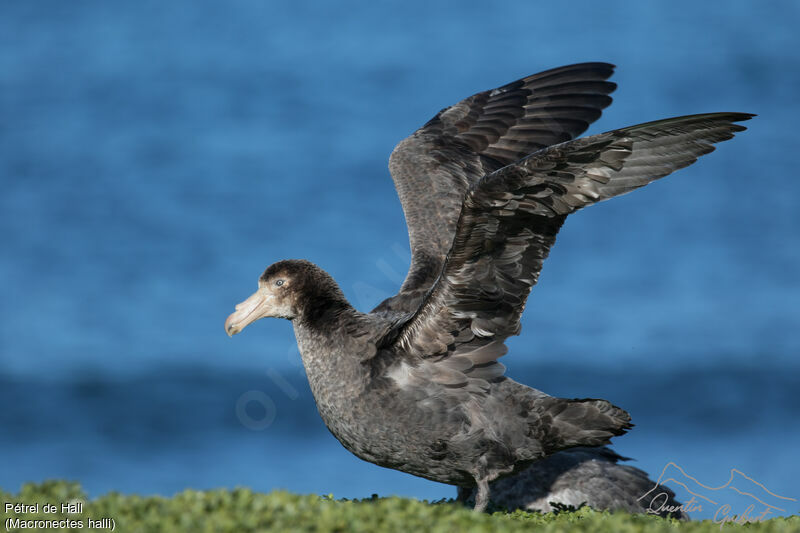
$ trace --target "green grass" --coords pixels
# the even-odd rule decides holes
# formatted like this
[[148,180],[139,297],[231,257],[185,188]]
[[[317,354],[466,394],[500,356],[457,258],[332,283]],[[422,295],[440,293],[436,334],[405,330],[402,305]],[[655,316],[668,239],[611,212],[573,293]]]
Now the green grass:
[[[452,502],[429,503],[394,497],[354,501],[340,500],[312,495],[297,495],[280,491],[264,494],[245,489],[200,491],[187,490],[170,498],[110,493],[90,501],[77,483],[49,481],[39,484],[25,484],[17,495],[0,491],[0,515],[3,531],[8,527],[7,520],[74,519],[83,522],[83,531],[88,531],[88,519],[113,518],[118,532],[233,532],[242,533],[259,531],[370,532],[396,531],[405,533],[418,531],[451,532],[519,531],[616,533],[685,531],[692,532],[720,532],[720,525],[709,521],[684,523],[651,516],[596,512],[587,508],[546,515],[525,512],[479,514]],[[85,501],[82,514],[44,513],[41,504],[38,513],[13,514],[5,511],[5,503],[50,503],[58,505],[75,500]],[[800,532],[800,517],[776,518],[760,523],[743,525],[725,524],[722,531],[763,532]],[[11,531],[32,531],[28,529],[11,527]]]

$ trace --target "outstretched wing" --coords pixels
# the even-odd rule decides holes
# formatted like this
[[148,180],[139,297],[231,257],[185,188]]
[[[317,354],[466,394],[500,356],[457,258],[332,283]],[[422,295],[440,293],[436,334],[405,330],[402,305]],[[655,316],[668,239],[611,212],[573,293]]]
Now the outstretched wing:
[[529,76],[494,90],[478,93],[440,112],[424,126],[397,145],[390,158],[389,167],[406,216],[412,253],[412,263],[406,279],[398,295],[384,302],[376,310],[414,311],[439,274],[446,255],[451,246],[460,210],[467,190],[484,176],[545,147],[572,139],[584,131],[612,101],[608,94],[615,90],[616,84],[605,81],[613,72],[613,65],[602,63],[584,63],[557,68]]
[[478,385],[503,374],[504,367],[495,360],[506,352],[503,340],[519,332],[521,315],[527,298],[563,222],[570,213],[594,203],[626,193],[691,164],[700,156],[713,151],[712,144],[732,138],[734,133],[746,129],[734,122],[746,120],[754,115],[738,113],[715,113],[666,119],[579,139],[547,148],[485,177],[468,192],[459,220],[453,245],[438,281],[414,316],[405,324],[394,342],[395,352],[405,354],[406,362],[427,376],[452,386]]

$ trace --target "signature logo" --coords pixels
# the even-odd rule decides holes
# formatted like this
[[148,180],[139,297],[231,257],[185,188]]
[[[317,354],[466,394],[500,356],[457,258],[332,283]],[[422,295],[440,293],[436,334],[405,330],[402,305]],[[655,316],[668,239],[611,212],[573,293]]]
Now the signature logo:
[[[730,469],[730,476],[724,484],[717,486],[706,485],[687,473],[683,468],[672,461],[665,465],[654,487],[640,497],[639,501],[649,502],[647,509],[648,513],[656,514],[681,511],[685,513],[700,512],[707,510],[713,511],[713,521],[720,524],[720,528],[727,523],[736,523],[740,524],[763,521],[778,513],[786,513],[792,502],[798,502],[795,498],[781,496],[736,468]],[[683,487],[691,496],[689,501],[681,505],[671,505],[670,494],[663,486],[668,483]]]

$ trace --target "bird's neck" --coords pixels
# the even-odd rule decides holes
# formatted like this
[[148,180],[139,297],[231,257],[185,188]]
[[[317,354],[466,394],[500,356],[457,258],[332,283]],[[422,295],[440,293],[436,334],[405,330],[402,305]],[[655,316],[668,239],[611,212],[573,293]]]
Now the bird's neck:
[[295,328],[300,327],[305,330],[317,331],[323,334],[329,334],[336,331],[337,324],[345,323],[358,313],[348,302],[341,292],[329,292],[331,293],[315,294],[305,298],[305,302],[297,317],[293,321]]
[[326,358],[336,355],[346,358],[348,353],[355,348],[354,344],[364,340],[360,338],[353,338],[350,332],[357,328],[358,321],[364,316],[343,300],[329,301],[312,300],[308,302],[306,306],[296,318],[292,320],[295,334],[305,364],[307,359],[322,357],[321,353],[326,354]]
[[348,305],[336,308],[329,307],[312,321],[294,319],[293,324],[298,346],[310,386],[324,420],[329,423],[327,412],[334,404],[342,407],[359,396],[368,383],[370,368],[362,363],[364,354],[374,347],[374,342],[365,335],[360,333],[360,323],[366,317]]

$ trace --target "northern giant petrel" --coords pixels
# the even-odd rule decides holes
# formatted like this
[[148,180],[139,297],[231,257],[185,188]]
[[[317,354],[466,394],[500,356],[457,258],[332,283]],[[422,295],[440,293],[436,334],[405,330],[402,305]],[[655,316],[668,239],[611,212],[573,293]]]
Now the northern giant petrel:
[[231,336],[262,316],[291,319],[310,385],[322,418],[332,433],[347,449],[364,460],[462,488],[477,487],[475,510],[484,510],[489,500],[489,483],[567,447],[604,445],[631,427],[629,414],[601,399],[559,399],[506,378],[499,357],[506,353],[505,338],[520,333],[520,319],[529,293],[566,217],[574,211],[645,185],[691,163],[745,127],[735,124],[753,116],[745,113],[715,113],[672,118],[624,128],[574,140],[610,103],[612,64],[586,63],[552,69],[473,96],[445,109],[394,148],[389,165],[407,220],[412,254],[411,268],[398,294],[366,314],[354,310],[332,277],[307,260],[283,260],[268,267],[258,281],[258,290],[229,316],[224,327]]

